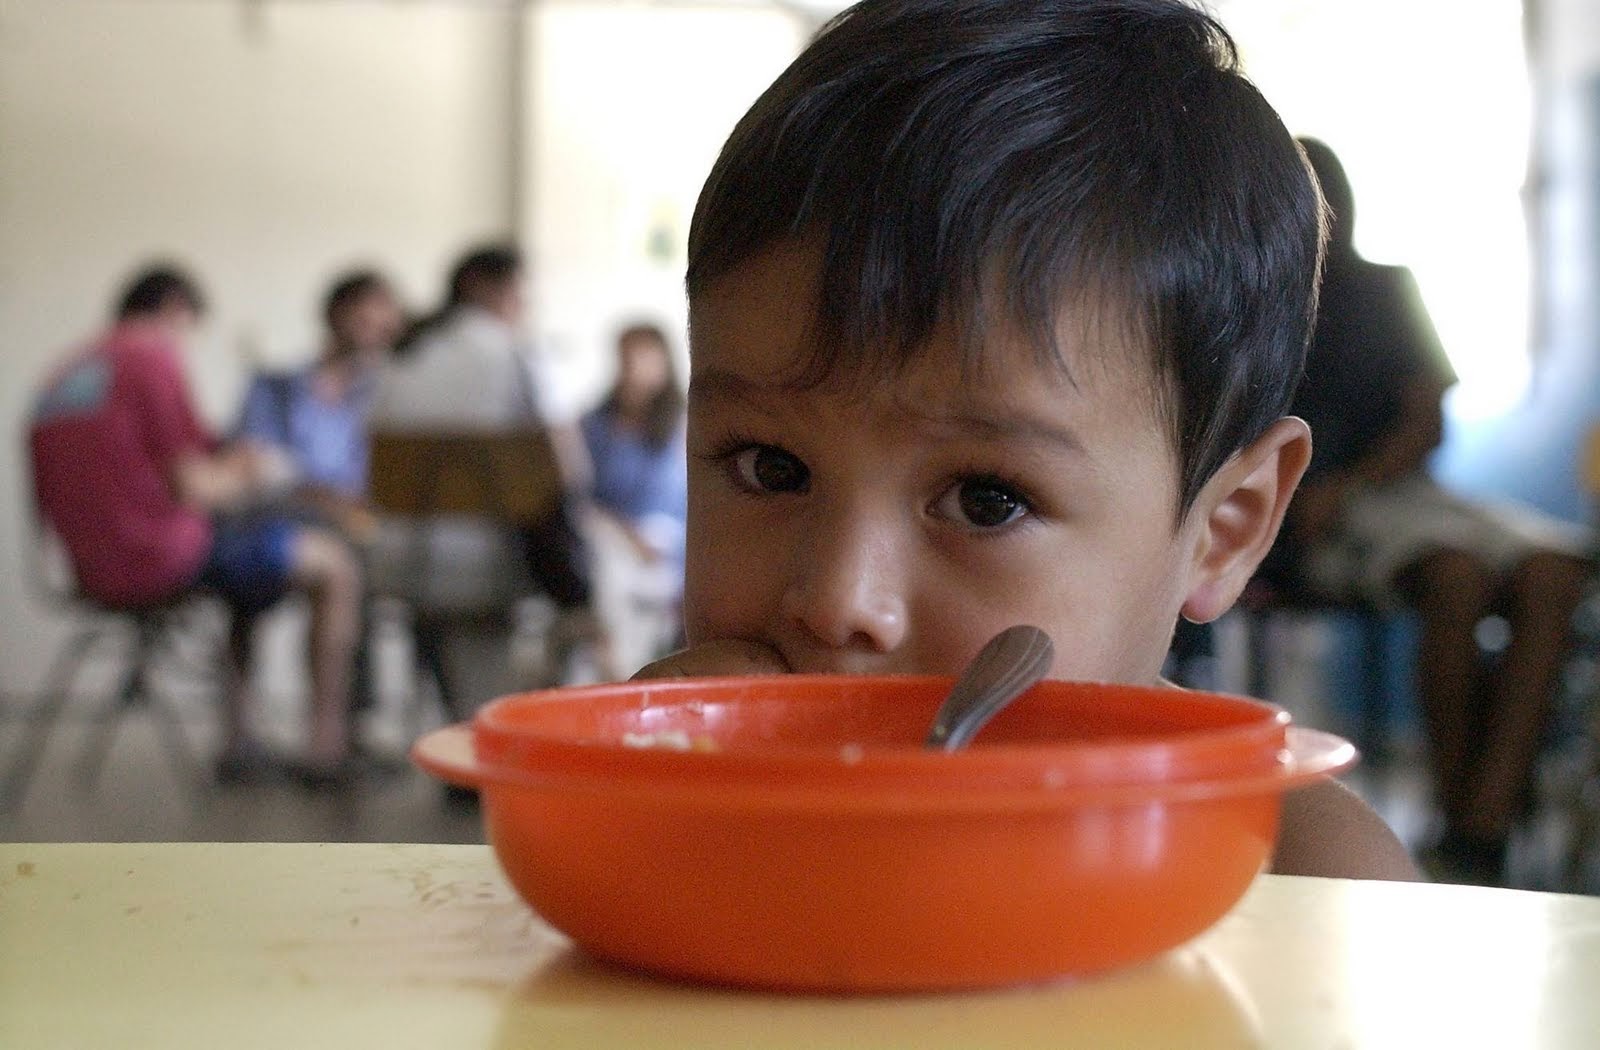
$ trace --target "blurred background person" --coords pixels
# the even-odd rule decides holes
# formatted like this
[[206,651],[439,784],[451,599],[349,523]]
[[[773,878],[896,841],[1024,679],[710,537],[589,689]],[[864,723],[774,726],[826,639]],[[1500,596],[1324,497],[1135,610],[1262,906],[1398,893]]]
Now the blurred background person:
[[592,471],[592,510],[588,534],[592,543],[596,609],[605,625],[612,664],[618,674],[626,676],[656,657],[675,640],[682,587],[686,509],[685,399],[670,346],[662,327],[644,322],[626,327],[617,338],[617,378],[603,402],[580,421]]
[[[223,446],[199,419],[179,355],[206,306],[195,280],[174,266],[150,266],[133,279],[120,299],[114,325],[55,373],[36,403],[30,429],[35,489],[42,516],[67,548],[81,591],[113,609],[164,603],[198,587],[221,595],[232,611],[229,682],[225,690],[223,740],[215,775],[223,783],[263,779],[288,770],[310,787],[347,783],[357,775],[347,730],[348,682],[360,601],[361,571],[346,544],[330,531],[274,516],[247,513],[253,502],[279,489],[289,472],[282,458],[268,447],[244,441]],[[293,589],[303,590],[310,599],[311,718],[305,755],[288,764],[252,738],[248,726],[251,643],[254,618]]]
[[389,282],[375,270],[361,269],[337,277],[326,294],[322,310],[326,331],[320,355],[309,366],[294,371],[256,374],[247,389],[237,430],[240,437],[275,447],[286,455],[295,470],[294,499],[312,511],[319,511],[360,541],[370,533],[371,523],[367,508],[368,420],[381,369],[404,323],[402,308]]
[[[368,503],[369,417],[381,370],[405,322],[403,310],[390,282],[375,269],[356,269],[335,278],[325,295],[322,310],[325,333],[320,353],[308,367],[286,372],[262,372],[252,378],[244,399],[237,428],[239,437],[278,449],[292,466],[295,475],[279,510],[299,519],[331,526],[341,532],[363,556],[375,537],[376,522]],[[370,642],[371,602],[364,600],[352,675],[353,711],[368,711],[377,705]],[[352,739],[358,747],[362,738],[352,730]]]
[[[1444,489],[1429,475],[1429,458],[1444,438],[1443,395],[1457,381],[1408,269],[1365,261],[1354,249],[1354,202],[1349,180],[1333,151],[1317,140],[1301,140],[1331,211],[1331,230],[1316,328],[1303,382],[1293,408],[1314,430],[1314,458],[1290,510],[1285,539],[1274,557],[1274,575],[1329,598],[1416,611],[1422,624],[1416,686],[1422,709],[1434,789],[1443,824],[1423,858],[1435,875],[1452,881],[1503,882],[1508,838],[1527,792],[1583,587],[1590,570],[1586,534],[1521,506],[1475,503]],[[1510,622],[1510,642],[1491,673],[1476,643],[1478,622],[1497,612]]]
[[486,245],[469,250],[452,266],[442,303],[430,313],[412,322],[397,345],[394,362],[381,381],[373,417],[378,424],[396,420],[407,425],[483,429],[509,429],[542,418],[527,332],[524,261],[520,250],[510,245]]
[[[556,607],[548,634],[555,679],[569,678],[569,665],[580,651],[604,653],[599,625],[592,610],[589,555],[575,521],[574,494],[589,483],[581,438],[546,421],[525,327],[524,264],[521,252],[509,245],[488,245],[468,251],[451,271],[443,303],[403,336],[375,394],[372,427],[408,431],[514,431],[543,426],[550,432],[568,496],[559,501],[547,518],[533,526],[511,530],[477,521],[442,521],[429,528],[428,580],[394,578],[393,587],[420,608],[458,614],[471,610],[508,609],[535,587]],[[444,649],[464,650],[476,642],[466,616],[444,616],[446,638],[425,626],[417,639],[423,660],[453,682],[440,684],[475,702],[506,688],[504,670],[509,662],[509,632],[495,631],[488,650],[446,661]],[[382,573],[391,577],[407,563],[403,557],[387,556]],[[467,676],[479,676],[479,685],[466,684]]]

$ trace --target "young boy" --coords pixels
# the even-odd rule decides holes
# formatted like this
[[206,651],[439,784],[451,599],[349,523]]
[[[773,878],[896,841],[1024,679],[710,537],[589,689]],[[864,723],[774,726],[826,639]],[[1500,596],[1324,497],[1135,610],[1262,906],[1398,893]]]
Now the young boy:
[[[1232,40],[1209,16],[1176,0],[867,0],[836,19],[754,105],[733,132],[703,190],[690,231],[690,486],[684,652],[645,669],[643,676],[766,672],[955,673],[1001,628],[1031,622],[1055,639],[1054,677],[1155,684],[1178,616],[1205,622],[1226,612],[1271,544],[1312,447],[1305,423],[1282,415],[1300,377],[1314,306],[1322,237],[1321,200],[1298,148],[1268,105],[1238,71]],[[1350,877],[1414,878],[1405,850],[1369,809],[1330,779],[1288,799],[1275,871]]]

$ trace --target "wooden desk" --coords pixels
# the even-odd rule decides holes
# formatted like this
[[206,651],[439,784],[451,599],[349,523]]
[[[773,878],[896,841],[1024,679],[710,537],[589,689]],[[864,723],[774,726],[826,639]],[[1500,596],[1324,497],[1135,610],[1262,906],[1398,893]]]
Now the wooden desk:
[[1198,941],[1152,964],[1095,980],[986,994],[880,999],[780,998],[661,982],[588,961],[529,913],[509,891],[487,849],[468,845],[0,845],[0,1047],[15,1050],[70,1048],[514,1048],[917,1048],[1052,1047],[1273,1048],[1600,1047],[1600,899],[1469,888],[1263,877],[1234,912]]

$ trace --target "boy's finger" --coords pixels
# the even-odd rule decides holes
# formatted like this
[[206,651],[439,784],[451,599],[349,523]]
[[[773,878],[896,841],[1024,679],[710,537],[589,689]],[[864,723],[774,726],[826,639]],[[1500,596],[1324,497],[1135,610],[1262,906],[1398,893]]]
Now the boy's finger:
[[646,666],[634,675],[632,679],[715,676],[787,674],[790,669],[780,654],[769,646],[741,639],[725,639],[707,643],[677,652]]

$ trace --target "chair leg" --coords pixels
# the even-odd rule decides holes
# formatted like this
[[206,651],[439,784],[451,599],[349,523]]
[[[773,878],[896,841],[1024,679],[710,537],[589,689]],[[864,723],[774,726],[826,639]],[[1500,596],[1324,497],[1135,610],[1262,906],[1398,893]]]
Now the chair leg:
[[75,773],[80,788],[87,791],[96,785],[121,719],[131,710],[142,707],[146,709],[163,739],[181,780],[200,791],[209,781],[182,726],[178,710],[151,685],[150,672],[162,650],[174,651],[171,621],[160,613],[137,620],[135,642],[130,661],[113,699],[105,709],[79,760]]
[[1581,772],[1567,808],[1567,819],[1570,826],[1565,853],[1561,859],[1560,886],[1568,892],[1583,893],[1589,888],[1584,885],[1585,864],[1600,846],[1600,699],[1590,698],[1591,710]]
[[0,782],[0,812],[21,804],[47,740],[70,696],[70,688],[83,662],[97,641],[105,635],[107,626],[95,625],[80,630],[62,651],[45,679],[45,687],[38,702],[25,718],[28,724],[14,759]]
[[135,624],[135,640],[128,665],[115,694],[97,721],[76,768],[76,779],[80,788],[86,791],[95,786],[117,729],[125,712],[144,703],[143,693],[145,672],[159,634],[160,626],[141,618]]
[[179,714],[170,701],[152,689],[146,681],[144,701],[149,708],[158,730],[164,739],[173,764],[179,768],[178,776],[181,781],[193,785],[198,792],[209,784],[209,779],[195,753],[191,742],[182,727]]
[[1247,613],[1245,628],[1246,637],[1247,681],[1248,694],[1259,699],[1268,699],[1269,677],[1271,614],[1265,611]]
[[1600,841],[1600,798],[1593,797],[1600,792],[1600,782],[1582,785],[1580,796],[1572,808],[1570,836],[1561,863],[1558,886],[1568,893],[1583,893],[1587,891],[1584,878],[1586,861],[1593,855],[1596,846]]
[[414,636],[416,649],[416,658],[419,670],[433,678],[440,704],[447,722],[452,723],[464,720],[459,709],[459,698],[455,696],[452,690],[444,653],[444,630],[436,623],[419,622],[415,628]]
[[1359,613],[1362,675],[1358,728],[1358,743],[1369,762],[1380,763],[1387,752],[1390,717],[1389,672],[1390,618],[1378,612]]

